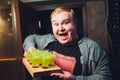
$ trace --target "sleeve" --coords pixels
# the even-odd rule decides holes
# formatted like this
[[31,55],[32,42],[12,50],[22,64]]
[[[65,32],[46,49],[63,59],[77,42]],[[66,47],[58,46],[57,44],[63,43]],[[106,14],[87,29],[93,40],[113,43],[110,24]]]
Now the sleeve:
[[89,59],[88,66],[89,70],[87,69],[85,70],[88,70],[88,74],[90,70],[90,72],[92,74],[88,75],[84,75],[76,76],[75,75],[74,80],[112,80],[111,77],[110,67],[107,56],[105,52],[99,45],[95,44],[96,45],[92,45],[91,49],[89,46]]
[[38,49],[44,49],[49,43],[54,41],[55,39],[55,37],[51,34],[42,35],[32,34],[34,35],[30,35],[26,37],[23,43],[23,49],[26,50],[28,49],[26,48],[32,47],[36,47]]
[[26,37],[23,43],[23,47],[24,51],[28,49],[27,48],[31,47],[35,47],[35,40],[34,39],[36,34],[32,35],[30,35]]

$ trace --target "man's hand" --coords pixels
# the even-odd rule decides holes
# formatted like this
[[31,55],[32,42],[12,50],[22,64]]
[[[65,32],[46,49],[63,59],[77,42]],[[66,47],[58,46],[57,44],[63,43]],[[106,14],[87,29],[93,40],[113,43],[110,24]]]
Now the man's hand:
[[73,80],[73,76],[74,77],[70,72],[64,71],[62,72],[64,73],[51,73],[50,76],[58,76],[59,78],[63,78],[65,80]]
[[29,47],[24,53],[24,57],[26,57],[27,53],[30,52],[34,50],[35,50],[37,49],[33,47]]

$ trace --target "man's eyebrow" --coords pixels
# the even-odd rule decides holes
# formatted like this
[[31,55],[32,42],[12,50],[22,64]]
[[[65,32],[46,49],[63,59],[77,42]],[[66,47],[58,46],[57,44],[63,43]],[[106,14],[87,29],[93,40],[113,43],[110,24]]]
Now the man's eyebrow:
[[64,20],[62,21],[71,21],[71,19],[69,18]]
[[52,20],[52,22],[56,22],[56,20]]

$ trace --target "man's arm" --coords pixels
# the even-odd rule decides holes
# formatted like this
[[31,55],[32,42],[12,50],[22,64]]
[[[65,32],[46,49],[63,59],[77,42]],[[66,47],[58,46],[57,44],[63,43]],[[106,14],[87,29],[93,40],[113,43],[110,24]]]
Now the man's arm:
[[30,35],[26,37],[24,41],[23,46],[24,51],[30,50],[28,49],[30,48],[33,47],[31,48],[43,49],[51,42],[55,41],[55,36],[54,38],[53,34],[40,35],[35,34],[31,35]]
[[90,70],[92,74],[87,75],[83,76],[85,75],[75,76],[74,75],[74,80],[112,80],[111,77],[110,67],[109,63],[108,58],[104,50],[97,44],[90,40],[89,41],[88,43],[87,41],[88,46],[87,44],[88,49],[86,49],[89,54],[88,56],[89,56],[88,62],[89,61],[87,66],[89,66],[84,70],[88,70],[88,74]]
[[31,47],[35,48],[35,39],[34,41],[35,37],[36,34],[33,35],[30,35],[26,37],[23,43],[23,47],[24,51],[28,51],[26,50]]

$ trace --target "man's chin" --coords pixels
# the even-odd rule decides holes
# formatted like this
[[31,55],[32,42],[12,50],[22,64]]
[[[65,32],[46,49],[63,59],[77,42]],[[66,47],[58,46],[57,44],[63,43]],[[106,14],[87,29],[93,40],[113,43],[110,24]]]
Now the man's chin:
[[63,41],[65,42],[61,41],[63,42],[59,42],[63,45],[69,45],[69,42],[65,41],[67,42]]
[[59,44],[60,42],[63,46],[64,45],[68,43],[65,41],[59,41]]

